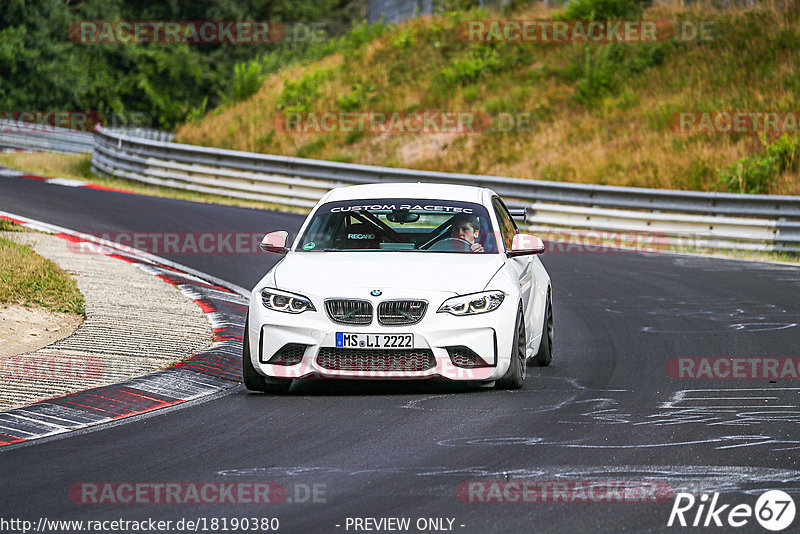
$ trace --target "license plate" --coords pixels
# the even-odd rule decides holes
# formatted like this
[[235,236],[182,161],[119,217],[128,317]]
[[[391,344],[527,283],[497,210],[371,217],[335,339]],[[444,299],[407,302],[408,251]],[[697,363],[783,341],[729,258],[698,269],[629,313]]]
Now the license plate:
[[346,333],[338,332],[336,335],[336,347],[347,348],[413,348],[413,334],[368,334]]

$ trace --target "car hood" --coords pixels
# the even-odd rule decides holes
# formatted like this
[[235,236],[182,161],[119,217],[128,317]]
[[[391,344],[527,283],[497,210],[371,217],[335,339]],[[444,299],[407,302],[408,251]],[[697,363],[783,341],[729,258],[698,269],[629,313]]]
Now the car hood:
[[421,291],[434,291],[464,294],[483,290],[494,275],[503,266],[503,256],[499,254],[472,254],[413,252],[290,252],[275,268],[274,273],[276,288],[326,295],[348,289],[407,289]]

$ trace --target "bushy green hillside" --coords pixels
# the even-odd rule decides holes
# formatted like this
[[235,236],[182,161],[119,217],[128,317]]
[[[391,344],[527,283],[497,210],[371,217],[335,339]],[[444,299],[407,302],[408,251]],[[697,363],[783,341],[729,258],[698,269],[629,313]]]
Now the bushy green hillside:
[[[392,166],[591,183],[702,190],[800,194],[797,165],[798,137],[792,130],[781,139],[780,127],[764,134],[681,129],[679,118],[688,112],[694,125],[702,124],[702,112],[718,120],[720,112],[797,112],[800,89],[800,21],[794,3],[758,3],[757,8],[720,10],[707,3],[654,3],[646,8],[634,1],[576,0],[565,13],[539,3],[516,5],[512,12],[456,11],[433,17],[424,17],[378,32],[362,26],[348,44],[323,57],[273,73],[250,99],[219,109],[178,129],[178,141],[269,153]],[[522,21],[612,19],[658,21],[658,40],[613,43],[480,41],[463,37],[470,22],[502,19]],[[307,119],[349,113],[368,122],[375,116],[403,116],[435,110],[472,114],[480,131],[378,131],[345,125],[327,129]],[[695,30],[694,38],[675,38],[675,21],[682,21]]]
[[[108,23],[162,21],[275,21],[293,25],[318,23],[319,32],[334,36],[352,26],[352,20],[362,18],[367,0],[210,0],[202,2],[166,2],[162,0],[4,0],[0,9],[0,115],[16,117],[20,111],[42,111],[93,112],[109,123],[113,113],[120,122],[138,122],[142,125],[170,129],[187,119],[225,102],[249,96],[268,73],[305,55],[312,40],[296,32],[278,43],[228,43],[154,42],[150,43],[86,42],[75,29],[80,22]],[[257,70],[246,63],[249,59],[267,54],[272,60],[269,64],[260,64]]]

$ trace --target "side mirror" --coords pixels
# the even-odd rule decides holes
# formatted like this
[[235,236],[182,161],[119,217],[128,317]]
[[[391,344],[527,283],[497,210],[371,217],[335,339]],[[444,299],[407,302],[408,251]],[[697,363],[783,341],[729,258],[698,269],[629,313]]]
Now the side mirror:
[[541,254],[546,250],[543,241],[538,237],[533,235],[520,233],[515,235],[513,238],[511,250],[507,252],[509,257],[536,254]]
[[265,235],[260,244],[260,249],[266,252],[272,252],[284,254],[288,253],[288,248],[286,247],[286,243],[288,236],[288,231],[277,231],[276,232],[272,232]]

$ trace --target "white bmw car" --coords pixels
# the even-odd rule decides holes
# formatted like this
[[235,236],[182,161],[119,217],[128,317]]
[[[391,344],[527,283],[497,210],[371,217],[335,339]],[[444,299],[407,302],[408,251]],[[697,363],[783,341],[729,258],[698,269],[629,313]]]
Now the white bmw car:
[[246,388],[256,391],[286,392],[294,379],[313,378],[352,379],[436,379],[477,382],[502,388],[522,387],[529,358],[539,365],[549,365],[553,349],[553,316],[550,278],[537,255],[545,250],[540,238],[519,233],[508,209],[491,189],[440,184],[398,183],[341,187],[328,192],[311,211],[290,247],[286,231],[267,233],[260,248],[286,256],[257,283],[251,295],[244,339],[243,375]]

